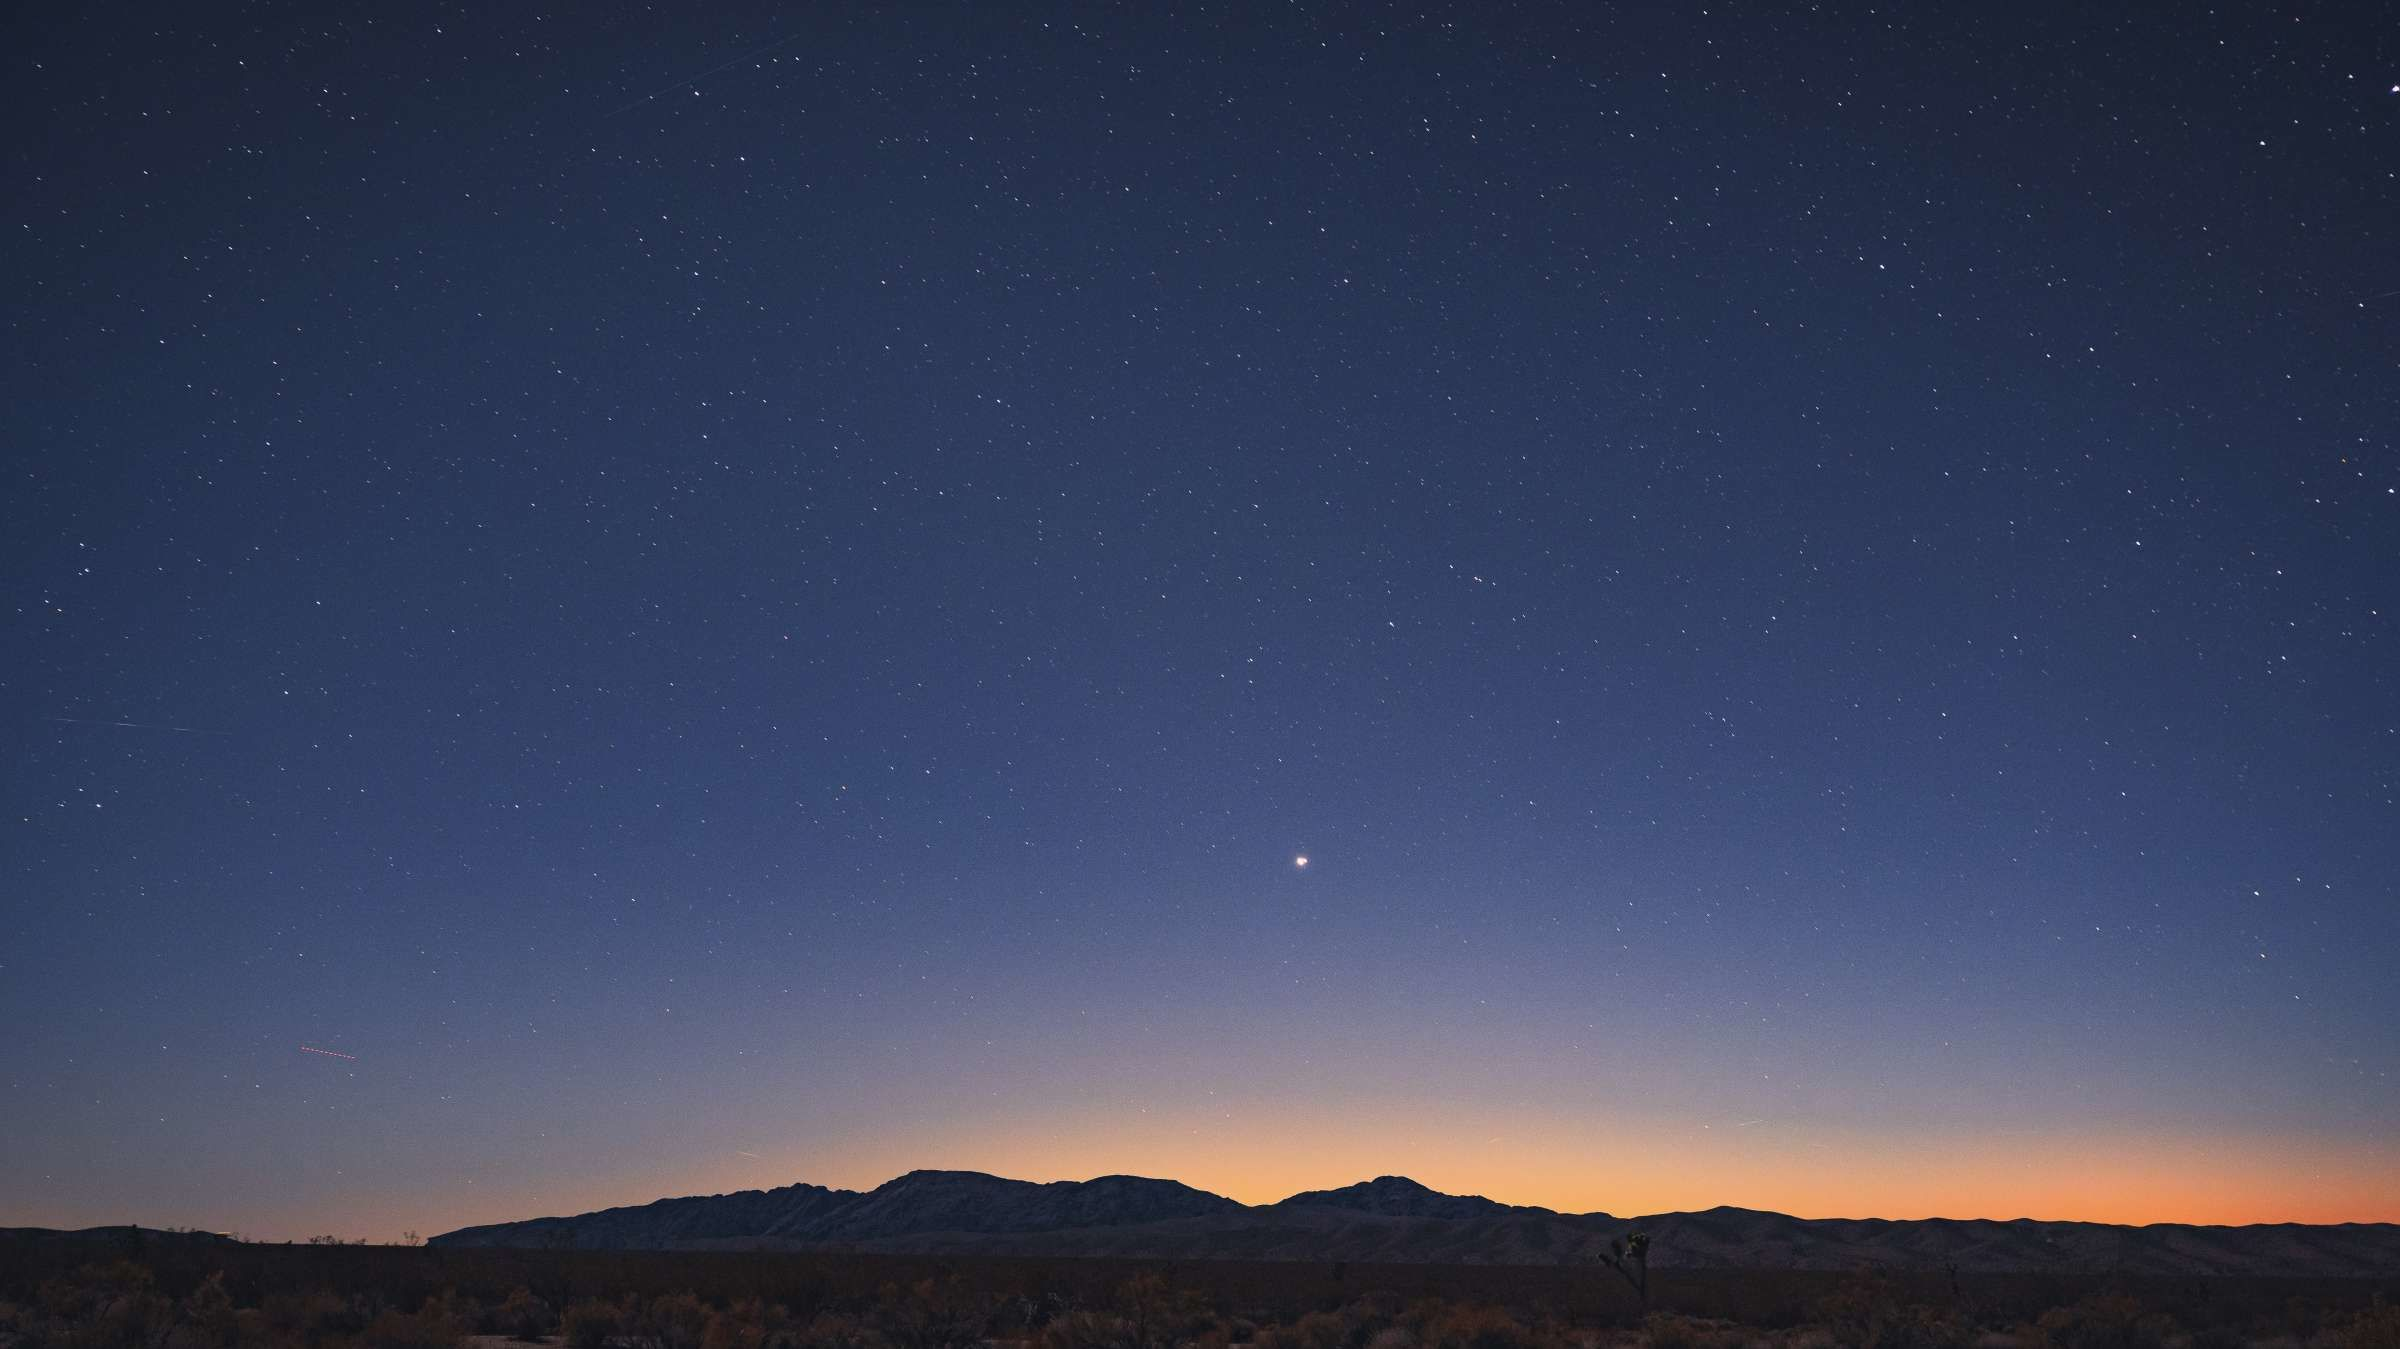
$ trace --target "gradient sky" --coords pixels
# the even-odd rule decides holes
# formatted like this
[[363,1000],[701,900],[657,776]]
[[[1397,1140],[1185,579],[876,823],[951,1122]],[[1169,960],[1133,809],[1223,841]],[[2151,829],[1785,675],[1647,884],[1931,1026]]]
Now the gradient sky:
[[2399,42],[2368,6],[2094,7],[1467,6],[1450,13],[1281,5],[568,6],[28,6],[9,19],[0,503],[0,1224],[146,1224],[365,1237],[799,1180],[863,1188],[920,1165],[1053,1178],[1163,1174],[1253,1202],[1397,1171],[1444,1189],[1619,1215],[1727,1203],[1812,1215],[2400,1221],[2400,469]]

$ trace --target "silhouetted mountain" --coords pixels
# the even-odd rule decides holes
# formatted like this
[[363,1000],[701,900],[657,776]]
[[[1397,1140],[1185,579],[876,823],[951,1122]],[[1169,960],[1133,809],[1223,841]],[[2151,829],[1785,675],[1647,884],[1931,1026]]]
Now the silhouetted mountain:
[[1175,1182],[1117,1175],[1081,1182],[1036,1183],[1005,1179],[976,1172],[919,1170],[906,1174],[860,1197],[831,1217],[819,1239],[853,1242],[931,1232],[986,1234],[1066,1230],[1100,1226],[1121,1226],[1244,1211],[1240,1203]]
[[1651,1234],[1656,1268],[1938,1269],[1949,1265],[1966,1272],[2110,1270],[2130,1274],[2388,1277],[2400,1264],[2400,1225],[2127,1226],[2038,1221],[1811,1219],[1730,1207],[1622,1219],[1604,1213],[1566,1214],[1433,1191],[1405,1178],[1392,1176],[1254,1207],[1167,1180],[1123,1176],[1040,1184],[959,1171],[915,1171],[862,1194],[807,1185],[671,1200],[580,1215],[465,1228],[430,1239],[432,1245],[633,1249],[852,1250],[912,1253],[1327,1260],[1367,1263],[1596,1264],[1610,1238],[1636,1227]]
[[1240,1203],[1171,1181],[1125,1176],[1043,1184],[1001,1178],[977,1172],[918,1170],[864,1193],[800,1184],[774,1190],[674,1199],[563,1218],[546,1218],[467,1228],[430,1239],[428,1245],[554,1247],[585,1249],[667,1249],[762,1243],[780,1246],[859,1245],[935,1232],[973,1236],[1132,1225],[1247,1211]]
[[131,1225],[114,1225],[79,1229],[57,1229],[38,1227],[0,1227],[0,1242],[53,1243],[112,1243],[122,1246],[139,1246],[151,1243],[204,1245],[232,1243],[235,1239],[224,1234],[211,1232],[155,1229]]
[[1304,1192],[1280,1201],[1276,1207],[1312,1206],[1334,1208],[1398,1217],[1479,1218],[1514,1212],[1551,1213],[1548,1209],[1530,1208],[1520,1209],[1479,1196],[1444,1195],[1406,1177],[1385,1176],[1338,1189]]
[[644,1205],[613,1208],[571,1217],[544,1218],[463,1229],[429,1239],[427,1245],[483,1246],[590,1249],[667,1249],[688,1247],[716,1240],[790,1236],[805,1239],[823,1217],[860,1198],[857,1193],[801,1183],[766,1191],[744,1191],[723,1195],[663,1199]]

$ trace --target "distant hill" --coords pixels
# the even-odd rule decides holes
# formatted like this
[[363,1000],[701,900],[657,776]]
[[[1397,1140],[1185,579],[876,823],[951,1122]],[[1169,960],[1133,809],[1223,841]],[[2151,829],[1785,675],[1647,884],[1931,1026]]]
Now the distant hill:
[[661,1250],[816,1250],[1203,1259],[1219,1258],[1475,1264],[1594,1264],[1610,1238],[1636,1227],[1651,1234],[1657,1268],[1957,1269],[1963,1272],[2093,1271],[2131,1274],[2372,1277],[2400,1275],[2400,1224],[2204,1226],[1977,1220],[1808,1219],[1730,1207],[1620,1219],[1604,1213],[1569,1214],[1438,1192],[1394,1175],[1255,1207],[1168,1180],[1122,1176],[1040,1184],[963,1171],[914,1171],[865,1193],[802,1184],[460,1229],[431,1238],[429,1246]]
[[668,1200],[563,1218],[546,1218],[463,1229],[429,1239],[428,1245],[544,1247],[587,1249],[705,1249],[729,1244],[789,1248],[841,1246],[900,1249],[893,1241],[933,1233],[969,1236],[1038,1234],[1098,1227],[1137,1227],[1178,1219],[1231,1215],[1250,1211],[1236,1201],[1170,1181],[1111,1175],[1084,1182],[1032,1183],[974,1172],[918,1170],[864,1193],[800,1184],[773,1190]]
[[1323,1207],[1395,1217],[1423,1217],[1453,1219],[1485,1218],[1509,1213],[1550,1214],[1550,1209],[1517,1208],[1481,1197],[1443,1194],[1405,1177],[1385,1176],[1334,1190],[1301,1192],[1277,1203],[1278,1208]]
[[197,1245],[220,1243],[231,1244],[235,1239],[221,1233],[156,1229],[130,1225],[115,1225],[80,1229],[58,1229],[38,1227],[0,1227],[0,1242],[114,1244],[121,1246],[154,1243],[179,1243]]

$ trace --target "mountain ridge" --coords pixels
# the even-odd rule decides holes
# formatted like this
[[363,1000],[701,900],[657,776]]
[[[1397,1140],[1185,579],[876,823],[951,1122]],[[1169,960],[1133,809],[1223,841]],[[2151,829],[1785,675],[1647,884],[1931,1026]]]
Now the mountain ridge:
[[1407,1177],[1386,1175],[1337,1189],[1301,1192],[1266,1207],[1329,1207],[1403,1217],[1467,1218],[1491,1216],[1509,1212],[1552,1213],[1550,1209],[1502,1204],[1479,1195],[1461,1196],[1435,1191]]
[[1810,1219],[1729,1205],[1624,1218],[1602,1213],[1572,1214],[1435,1191],[1404,1176],[1387,1176],[1253,1206],[1171,1180],[1114,1174],[1085,1181],[1032,1182],[957,1170],[915,1170],[863,1192],[804,1183],[462,1228],[429,1239],[430,1246],[656,1250],[845,1250],[870,1252],[1478,1264],[1597,1264],[1610,1239],[1635,1226],[1650,1233],[1656,1268],[1924,1269],[1949,1267],[1972,1272],[2103,1270],[2132,1274],[2387,1277],[2400,1270],[2400,1224],[2113,1224],[2016,1219]]

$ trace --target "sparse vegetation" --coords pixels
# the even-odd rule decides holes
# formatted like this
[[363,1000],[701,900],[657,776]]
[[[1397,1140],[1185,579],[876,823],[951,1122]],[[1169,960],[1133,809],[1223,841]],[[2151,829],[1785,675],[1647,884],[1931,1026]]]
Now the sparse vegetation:
[[2165,1349],[2181,1330],[2173,1318],[2163,1312],[2148,1310],[2139,1300],[2120,1292],[2098,1294],[2044,1313],[2035,1324],[2040,1343],[2053,1349]]
[[2400,1305],[2395,1305],[2379,1294],[2369,1308],[2360,1312],[2341,1330],[2339,1342],[2343,1349],[2400,1349]]
[[1611,1238],[1609,1253],[1601,1258],[1610,1267],[1616,1271],[1635,1292],[1646,1316],[1649,1307],[1648,1254],[1650,1239],[1646,1234],[1636,1231],[1621,1239]]
[[1233,1349],[2095,1349],[2400,1349],[2400,1276],[2382,1281],[2137,1279],[2056,1275],[1980,1276],[1949,1270],[1877,1274],[1661,1270],[1653,1283],[1645,1259],[1617,1269],[1638,1297],[1593,1282],[1589,1268],[1349,1265],[1335,1278],[1331,1265],[738,1253],[704,1254],[133,1242],[118,1249],[56,1244],[0,1247],[0,1349],[464,1349],[475,1335],[579,1349]]
[[602,1349],[618,1332],[618,1312],[613,1305],[595,1298],[586,1298],[567,1308],[561,1318],[560,1332],[569,1349]]

